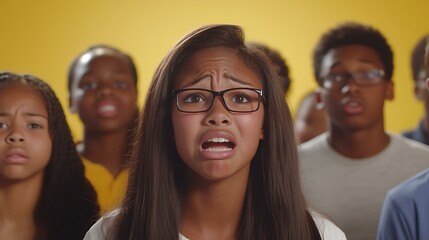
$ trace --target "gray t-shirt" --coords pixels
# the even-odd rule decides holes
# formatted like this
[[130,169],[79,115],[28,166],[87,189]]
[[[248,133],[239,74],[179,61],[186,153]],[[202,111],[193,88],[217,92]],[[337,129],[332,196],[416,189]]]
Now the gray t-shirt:
[[328,132],[323,134],[303,144],[299,148],[301,175],[304,192],[310,206],[331,218],[345,233],[349,240],[370,240],[376,238],[377,227],[382,206],[387,191],[412,176],[429,167],[429,148],[422,144],[394,134],[389,134],[390,140],[389,145],[379,153],[371,157],[363,159],[351,159],[341,155],[330,147],[328,140]]

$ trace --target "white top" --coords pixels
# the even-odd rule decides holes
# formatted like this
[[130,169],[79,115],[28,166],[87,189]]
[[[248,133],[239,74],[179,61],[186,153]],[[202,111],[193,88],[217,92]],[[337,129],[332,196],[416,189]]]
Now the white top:
[[390,140],[388,146],[376,155],[363,159],[352,159],[344,156],[335,151],[328,143],[328,134],[325,133],[301,145],[299,151],[301,174],[304,193],[311,207],[331,218],[345,233],[349,240],[375,239],[382,205],[387,191],[408,178],[429,167],[429,148],[425,145],[394,134],[389,134]]
[[[323,239],[328,240],[346,240],[345,234],[336,226],[330,221],[326,218],[315,212],[311,212],[316,225]],[[116,216],[117,216],[120,211],[116,210],[98,220],[90,229],[85,235],[84,240],[107,240],[107,229],[110,229],[113,223]],[[179,236],[179,240],[191,240],[180,234]]]

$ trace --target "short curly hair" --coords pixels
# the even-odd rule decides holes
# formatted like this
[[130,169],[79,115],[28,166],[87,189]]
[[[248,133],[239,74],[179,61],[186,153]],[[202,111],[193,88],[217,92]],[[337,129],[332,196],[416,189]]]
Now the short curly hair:
[[375,51],[383,64],[386,77],[390,81],[393,74],[394,65],[393,62],[393,52],[385,37],[384,37],[380,31],[370,26],[352,22],[348,22],[339,25],[325,33],[321,38],[315,48],[313,54],[313,65],[315,77],[319,85],[323,84],[320,76],[322,59],[331,49],[347,45],[354,45],[354,44],[367,46]]
[[424,63],[425,55],[425,50],[429,37],[429,35],[425,35],[417,42],[412,51],[411,58],[411,65],[413,80],[416,81],[418,80],[420,70],[425,67],[425,61]]
[[262,43],[254,42],[249,42],[248,45],[252,47],[255,47],[264,53],[274,65],[278,66],[278,70],[277,72],[282,89],[286,96],[288,92],[291,84],[291,79],[289,75],[290,71],[285,59],[284,58],[280,53],[280,52]]

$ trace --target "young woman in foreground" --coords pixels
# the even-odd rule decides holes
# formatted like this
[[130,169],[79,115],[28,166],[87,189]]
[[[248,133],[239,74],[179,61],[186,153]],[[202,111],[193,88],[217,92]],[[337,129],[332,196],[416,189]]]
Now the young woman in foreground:
[[185,36],[167,55],[158,68],[149,91],[145,108],[141,116],[128,191],[122,207],[103,218],[88,232],[85,239],[181,239],[253,239],[257,240],[290,239],[345,239],[343,233],[333,224],[321,216],[309,212],[300,187],[297,153],[290,114],[276,76],[268,61],[260,51],[245,46],[241,27],[230,25],[210,25],[198,29]]

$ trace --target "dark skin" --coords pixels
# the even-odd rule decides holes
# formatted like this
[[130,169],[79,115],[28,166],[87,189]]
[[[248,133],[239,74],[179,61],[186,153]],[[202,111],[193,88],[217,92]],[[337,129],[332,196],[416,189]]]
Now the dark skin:
[[[3,98],[0,99],[0,170],[0,239],[13,239],[17,240],[46,239],[43,226],[40,225],[35,217],[35,210],[38,204],[43,185],[43,180],[45,172],[45,168],[50,158],[52,142],[49,135],[48,114],[42,98],[36,91],[25,85],[12,84],[8,86],[0,88],[0,94]],[[20,153],[28,160],[17,163],[13,163],[13,159],[18,157],[10,151],[14,149],[21,149]],[[42,148],[36,144],[42,144],[49,147]]]
[[70,98],[70,105],[71,111],[78,113],[84,125],[83,141],[77,147],[79,153],[84,157],[89,160],[102,165],[114,176],[118,175],[124,167],[124,144],[129,135],[128,130],[130,122],[136,111],[136,104],[137,92],[135,84],[129,64],[124,57],[106,49],[104,53],[88,53],[88,57],[82,57],[75,69],[75,79],[73,83]]
[[[389,100],[393,99],[393,85],[392,81],[384,80],[376,84],[369,86],[364,86],[358,85],[354,80],[349,79],[348,83],[343,86],[339,86],[328,89],[321,87],[316,97],[317,101],[323,104],[328,114],[329,118],[328,126],[330,144],[336,151],[345,156],[354,159],[361,159],[370,157],[380,152],[388,145],[390,140],[384,129],[384,123],[383,110],[385,100]],[[333,49],[326,54],[322,61],[322,66],[321,77],[334,73],[350,73],[359,72],[377,69],[384,69],[382,62],[374,50],[368,47],[361,45],[347,45],[339,47]]]
[[296,138],[299,143],[303,143],[326,131],[326,118],[325,109],[317,109],[314,93],[304,99],[299,106],[297,114],[295,121],[294,130]]
[[[112,175],[116,177],[121,172],[124,167],[123,154],[123,148],[118,145],[117,139],[124,139],[125,141],[126,134],[122,134],[118,132],[109,134],[95,136],[94,134],[88,133],[85,132],[84,138],[85,140],[77,148],[80,155],[96,163],[102,164]],[[103,149],[103,151],[96,150],[98,149]]]

